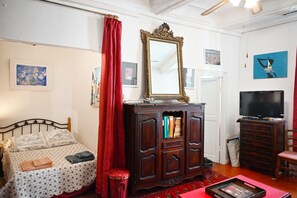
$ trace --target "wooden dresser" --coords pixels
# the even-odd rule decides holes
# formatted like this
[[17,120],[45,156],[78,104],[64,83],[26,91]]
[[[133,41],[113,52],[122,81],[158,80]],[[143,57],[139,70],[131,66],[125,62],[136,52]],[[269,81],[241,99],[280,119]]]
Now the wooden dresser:
[[[164,104],[152,104],[137,103],[133,104],[124,104],[126,155],[127,167],[130,171],[129,186],[131,192],[134,193],[141,189],[149,189],[156,186],[171,186],[178,183],[187,178],[191,178],[203,174],[204,148],[204,104],[188,104],[184,103]],[[173,134],[168,137],[164,130],[164,125],[166,121],[165,117],[173,118],[174,122],[170,126],[175,126]],[[180,119],[180,124],[175,121]],[[180,125],[178,129],[176,125]]]
[[275,121],[262,120],[238,119],[238,122],[240,122],[240,166],[244,167],[248,167],[263,173],[271,175],[273,177],[275,177],[275,173],[277,158],[278,153],[284,150],[285,146],[285,120],[273,120]]

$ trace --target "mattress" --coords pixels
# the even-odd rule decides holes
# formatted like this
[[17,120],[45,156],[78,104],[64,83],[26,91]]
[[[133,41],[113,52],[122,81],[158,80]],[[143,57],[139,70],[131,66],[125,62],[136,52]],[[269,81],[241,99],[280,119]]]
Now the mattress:
[[[79,143],[62,146],[42,149],[16,152],[5,151],[2,159],[5,178],[7,182],[0,190],[0,197],[7,197],[11,198],[16,197],[20,198],[23,197],[51,197],[55,195],[59,195],[65,192],[68,193],[79,190],[83,187],[89,186],[95,181],[96,173],[96,157],[94,160],[72,164],[65,159],[65,156],[69,155],[73,155],[79,152],[86,151],[90,151],[87,147]],[[20,162],[42,158],[48,156],[53,162],[53,167],[49,168],[25,172],[21,171]]]

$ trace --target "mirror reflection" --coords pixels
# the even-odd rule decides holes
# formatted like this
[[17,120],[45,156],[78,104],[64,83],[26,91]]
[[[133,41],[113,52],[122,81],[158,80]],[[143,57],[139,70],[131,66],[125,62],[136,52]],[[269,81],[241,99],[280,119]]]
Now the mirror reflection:
[[150,40],[150,58],[152,85],[152,94],[179,94],[179,85],[178,70],[177,47],[177,43],[170,43],[162,42],[154,40]]
[[182,52],[183,38],[173,36],[173,33],[167,23],[163,23],[162,25],[155,29],[152,33],[142,30],[140,31],[144,49],[144,58],[146,83],[146,87],[144,97],[146,101],[151,101],[151,99],[158,100],[169,100],[176,99],[183,102],[188,102],[189,100],[185,93],[184,89],[184,85],[182,71]]

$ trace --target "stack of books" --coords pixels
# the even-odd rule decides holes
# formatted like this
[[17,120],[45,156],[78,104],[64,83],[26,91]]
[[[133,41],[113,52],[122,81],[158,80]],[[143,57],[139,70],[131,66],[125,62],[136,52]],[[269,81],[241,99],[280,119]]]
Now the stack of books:
[[166,138],[171,138],[180,137],[181,135],[181,117],[177,117],[169,115],[170,116],[165,115],[167,116],[163,116],[163,137]]

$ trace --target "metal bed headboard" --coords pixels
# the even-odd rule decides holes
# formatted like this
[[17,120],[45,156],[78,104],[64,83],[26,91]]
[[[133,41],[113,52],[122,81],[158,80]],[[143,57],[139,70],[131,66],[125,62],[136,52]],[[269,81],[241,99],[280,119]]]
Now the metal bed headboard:
[[[41,127],[45,127],[47,131],[52,128],[53,129],[69,129],[67,130],[71,131],[71,118],[69,117],[67,121],[67,123],[61,123],[51,120],[39,118],[35,118],[23,120],[4,127],[0,127],[1,140],[3,141],[5,137],[5,134],[10,133],[11,133],[12,138],[15,134],[15,130],[20,130],[20,135],[23,135],[24,133],[24,129],[26,129],[26,132],[29,131],[29,133],[38,132],[43,128]],[[29,126],[29,130],[28,128]]]

